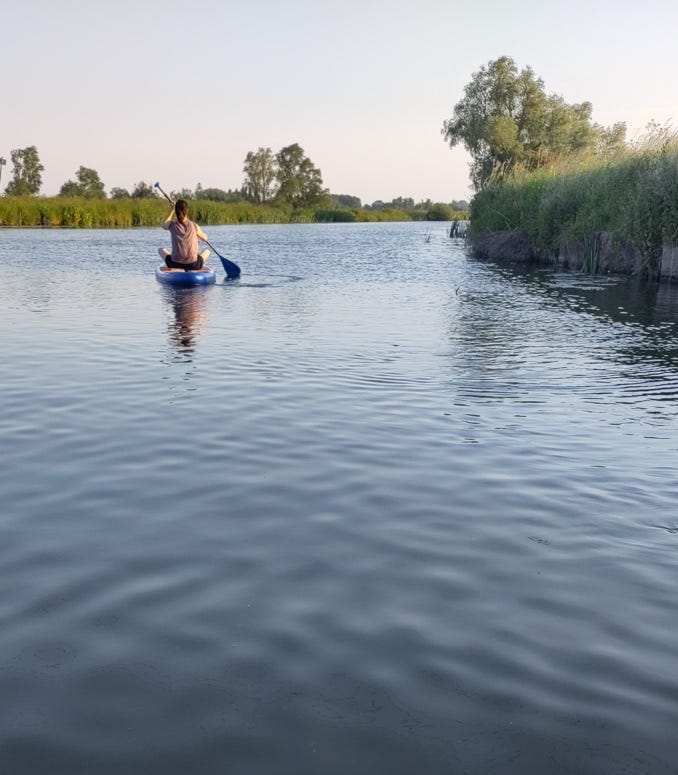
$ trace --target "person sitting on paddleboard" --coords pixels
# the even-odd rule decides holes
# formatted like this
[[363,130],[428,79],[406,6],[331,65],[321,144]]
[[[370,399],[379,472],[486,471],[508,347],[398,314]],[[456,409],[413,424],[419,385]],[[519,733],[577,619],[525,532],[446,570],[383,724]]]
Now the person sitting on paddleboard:
[[205,249],[198,254],[198,238],[206,241],[207,237],[197,224],[188,219],[188,203],[181,198],[175,204],[172,210],[162,223],[162,227],[170,232],[172,247],[171,253],[165,248],[159,248],[158,252],[168,268],[184,269],[186,271],[203,269],[205,261],[210,253],[209,249]]

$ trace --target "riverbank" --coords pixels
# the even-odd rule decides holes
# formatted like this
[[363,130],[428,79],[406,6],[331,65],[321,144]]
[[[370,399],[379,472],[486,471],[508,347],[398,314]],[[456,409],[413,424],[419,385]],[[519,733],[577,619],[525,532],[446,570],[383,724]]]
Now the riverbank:
[[556,251],[544,251],[536,248],[526,236],[517,231],[471,235],[471,244],[475,256],[490,260],[514,263],[536,263],[555,266],[563,270],[585,272],[591,274],[623,274],[651,279],[669,280],[678,278],[678,244],[667,242],[661,246],[661,250],[651,261],[632,244],[620,244],[614,234],[604,231],[595,233],[579,239],[563,238]]
[[652,279],[673,278],[678,275],[678,138],[664,133],[660,138],[604,163],[578,162],[579,166],[542,171],[490,184],[476,195],[471,206],[470,242],[475,255],[493,260],[553,264],[565,269],[593,273],[620,273]]
[[[168,202],[158,198],[89,199],[62,197],[20,197],[0,196],[0,227],[99,228],[127,228],[141,226],[157,226],[167,214]],[[192,200],[189,204],[192,219],[203,225],[310,223],[315,222],[389,222],[420,220],[436,220],[434,209],[409,211],[389,208],[379,209],[312,209],[294,210],[280,206],[259,205],[248,202],[218,202],[210,200]],[[465,218],[467,213],[445,212],[446,221],[450,217]]]

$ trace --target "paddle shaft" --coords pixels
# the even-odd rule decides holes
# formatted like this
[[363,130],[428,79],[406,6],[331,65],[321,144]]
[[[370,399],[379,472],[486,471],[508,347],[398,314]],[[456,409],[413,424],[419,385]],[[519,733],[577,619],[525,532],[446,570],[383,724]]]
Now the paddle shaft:
[[158,182],[154,183],[154,187],[158,188],[158,189],[172,205],[176,204],[174,202],[168,195],[160,186]]

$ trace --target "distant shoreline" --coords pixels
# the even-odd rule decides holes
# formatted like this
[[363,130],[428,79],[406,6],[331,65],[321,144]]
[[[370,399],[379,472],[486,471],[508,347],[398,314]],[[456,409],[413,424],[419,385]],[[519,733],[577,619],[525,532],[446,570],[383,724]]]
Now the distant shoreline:
[[[158,227],[167,214],[167,203],[159,198],[84,199],[60,197],[18,197],[0,196],[0,228],[111,228]],[[386,207],[382,209],[318,208],[293,209],[246,202],[218,202],[210,200],[190,200],[188,217],[204,226],[217,225],[257,224],[404,221],[446,221],[468,218],[465,211],[453,211],[448,205],[432,204],[428,210],[420,209],[409,211]]]

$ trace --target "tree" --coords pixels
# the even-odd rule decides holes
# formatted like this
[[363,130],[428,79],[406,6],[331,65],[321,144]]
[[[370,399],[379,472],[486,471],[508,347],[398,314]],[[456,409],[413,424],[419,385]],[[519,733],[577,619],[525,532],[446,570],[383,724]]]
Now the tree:
[[144,181],[139,181],[136,185],[131,194],[131,198],[156,198],[156,193],[154,187]]
[[468,201],[464,200],[454,200],[450,203],[450,207],[455,211],[466,211],[469,209],[469,205]]
[[623,122],[617,122],[610,127],[601,129],[600,137],[598,139],[598,152],[602,155],[614,155],[627,148],[626,137],[626,124]]
[[338,195],[332,195],[332,198],[338,207],[353,209],[362,209],[362,203],[360,198],[352,195],[340,194]]
[[174,190],[170,191],[170,196],[172,200],[177,201],[181,199],[189,201],[195,198],[202,198],[202,190],[199,183],[195,193],[190,189],[186,188],[182,188],[181,190],[177,191]]
[[201,190],[200,197],[202,199],[220,202],[237,202],[245,200],[246,198],[242,191],[234,191],[230,190],[226,191],[218,188],[210,187]]
[[316,168],[297,143],[282,148],[276,155],[277,175],[279,186],[276,198],[281,202],[289,204],[294,208],[305,207],[311,207],[319,203],[325,194],[322,184],[322,178],[320,170]]
[[113,187],[110,192],[110,197],[113,199],[130,198],[130,194],[128,190],[123,188],[117,187]]
[[60,187],[59,196],[64,197],[81,197],[82,195],[81,188],[79,184],[71,180],[69,180]]
[[104,185],[100,179],[98,173],[93,169],[81,166],[76,173],[77,182],[69,180],[61,186],[59,196],[76,196],[91,199],[99,199],[107,197],[104,190]]
[[245,175],[243,186],[250,199],[256,203],[263,204],[270,200],[274,193],[274,184],[276,179],[277,169],[271,148],[260,147],[256,152],[248,152],[244,162],[243,171]]
[[11,159],[13,166],[13,178],[6,188],[6,193],[10,195],[21,196],[38,194],[42,183],[41,173],[45,168],[40,162],[36,146],[30,146],[23,149],[15,149],[11,151]]
[[395,209],[408,210],[414,209],[415,206],[414,199],[410,197],[395,197],[389,205]]
[[546,94],[542,80],[528,67],[519,72],[515,62],[509,57],[502,57],[479,69],[465,88],[464,97],[455,105],[452,119],[444,121],[442,133],[451,148],[461,142],[471,154],[471,179],[475,188],[480,189],[492,175],[506,175],[519,164],[532,171],[569,154],[587,151],[597,153],[624,143],[625,125],[619,123],[609,130],[591,122],[592,107],[590,102],[569,105],[559,96]]

